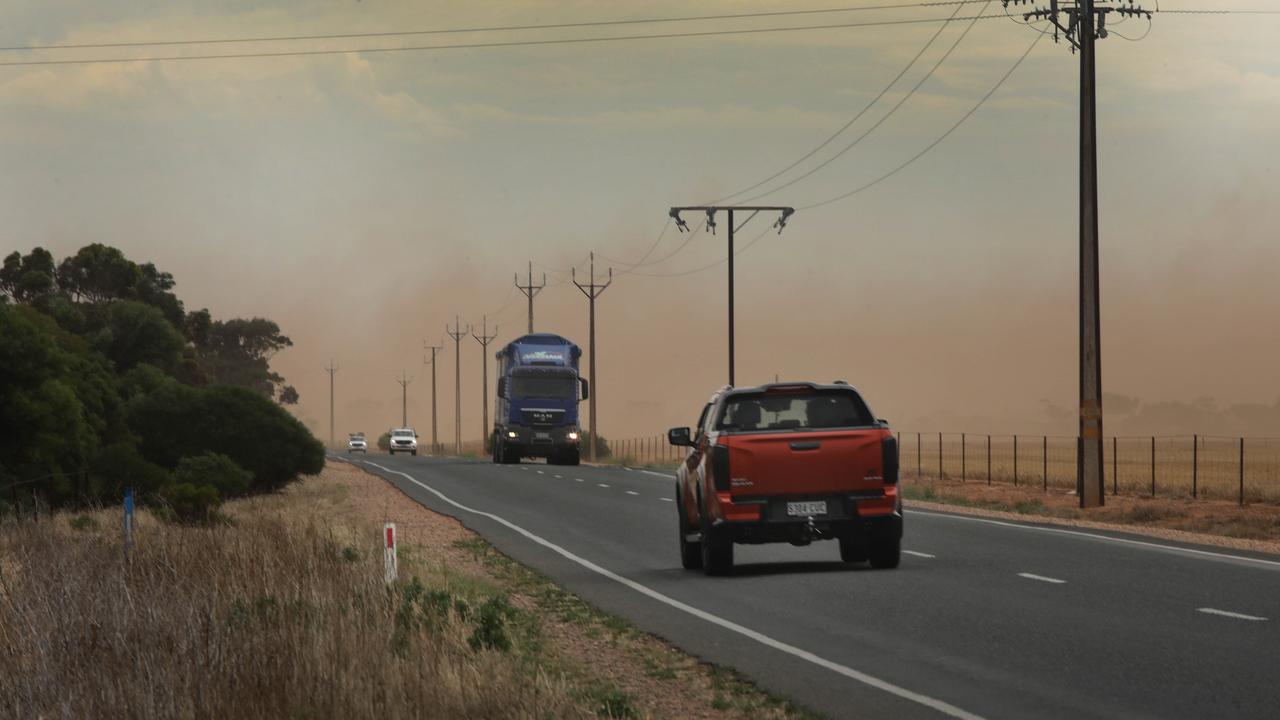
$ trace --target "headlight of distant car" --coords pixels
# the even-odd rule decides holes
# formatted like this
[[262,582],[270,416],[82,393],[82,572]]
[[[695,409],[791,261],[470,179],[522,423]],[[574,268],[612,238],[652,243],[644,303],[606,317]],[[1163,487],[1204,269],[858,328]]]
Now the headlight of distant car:
[[579,433],[576,431],[570,431],[567,436],[569,440],[579,440]]
[[518,437],[518,433],[515,431],[509,431],[508,433],[508,437],[510,438],[514,438]]

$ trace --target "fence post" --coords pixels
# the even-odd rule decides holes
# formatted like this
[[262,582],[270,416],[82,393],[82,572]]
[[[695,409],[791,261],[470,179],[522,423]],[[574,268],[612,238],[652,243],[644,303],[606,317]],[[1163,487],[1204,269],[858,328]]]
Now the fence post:
[[939,481],[944,480],[943,453],[943,433],[939,432],[938,437],[939,442],[938,447],[939,473]]
[[991,436],[987,434],[987,446],[986,450],[987,470],[987,480],[989,487],[992,481],[991,466]]
[[922,476],[922,444],[921,433],[917,432],[917,476]]
[[1151,496],[1154,498],[1156,494],[1156,441],[1154,435],[1151,439]]
[[961,462],[961,474],[962,484],[966,479],[966,434],[962,432]]
[[1244,459],[1245,441],[1242,436],[1239,441],[1239,502],[1240,506],[1244,506]]
[[1015,433],[1013,437],[1014,473],[1014,486],[1017,487],[1019,482],[1018,465],[1018,437]]
[[1193,435],[1193,498],[1198,498],[1198,435]]
[[1043,478],[1043,490],[1047,493],[1047,435],[1042,437],[1043,443],[1042,454],[1043,470],[1042,468]]
[[1117,457],[1118,453],[1118,437],[1113,435],[1113,450],[1112,454],[1113,464],[1113,496],[1118,495],[1118,461]]

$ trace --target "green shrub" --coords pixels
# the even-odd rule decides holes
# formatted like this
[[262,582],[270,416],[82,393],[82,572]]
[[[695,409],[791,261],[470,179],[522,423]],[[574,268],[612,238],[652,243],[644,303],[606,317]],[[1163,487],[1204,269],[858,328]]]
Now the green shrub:
[[175,483],[186,484],[197,487],[206,485],[214,488],[222,499],[242,495],[248,490],[253,479],[252,474],[238,465],[230,458],[223,454],[212,452],[206,452],[196,456],[181,458],[174,472],[173,477]]
[[160,495],[168,510],[168,520],[180,523],[209,523],[217,517],[216,512],[221,503],[217,489],[208,485],[197,486],[187,483],[174,483],[165,488]]
[[82,531],[87,531],[96,529],[98,525],[97,521],[92,517],[87,515],[78,515],[69,519],[68,524],[73,530]]

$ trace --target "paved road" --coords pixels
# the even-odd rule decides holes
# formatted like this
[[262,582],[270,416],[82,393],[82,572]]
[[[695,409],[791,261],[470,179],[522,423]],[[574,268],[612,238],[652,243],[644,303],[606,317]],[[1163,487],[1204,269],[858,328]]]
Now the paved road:
[[679,567],[672,478],[636,470],[527,464],[516,466],[375,454],[354,459],[429,508],[457,518],[510,556],[540,570],[590,601],[707,660],[736,667],[760,684],[833,717],[882,718],[1280,717],[1280,558],[1124,536],[908,511],[902,567],[890,572],[843,566],[835,544],[737,546],[735,576],[711,579]]

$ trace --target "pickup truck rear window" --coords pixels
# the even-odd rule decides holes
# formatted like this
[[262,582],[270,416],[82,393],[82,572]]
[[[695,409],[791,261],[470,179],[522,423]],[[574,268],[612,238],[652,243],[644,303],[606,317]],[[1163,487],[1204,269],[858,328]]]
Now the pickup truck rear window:
[[868,426],[875,422],[872,414],[860,396],[853,392],[838,390],[775,394],[766,393],[735,395],[726,400],[716,424],[717,430],[736,431],[776,431]]

